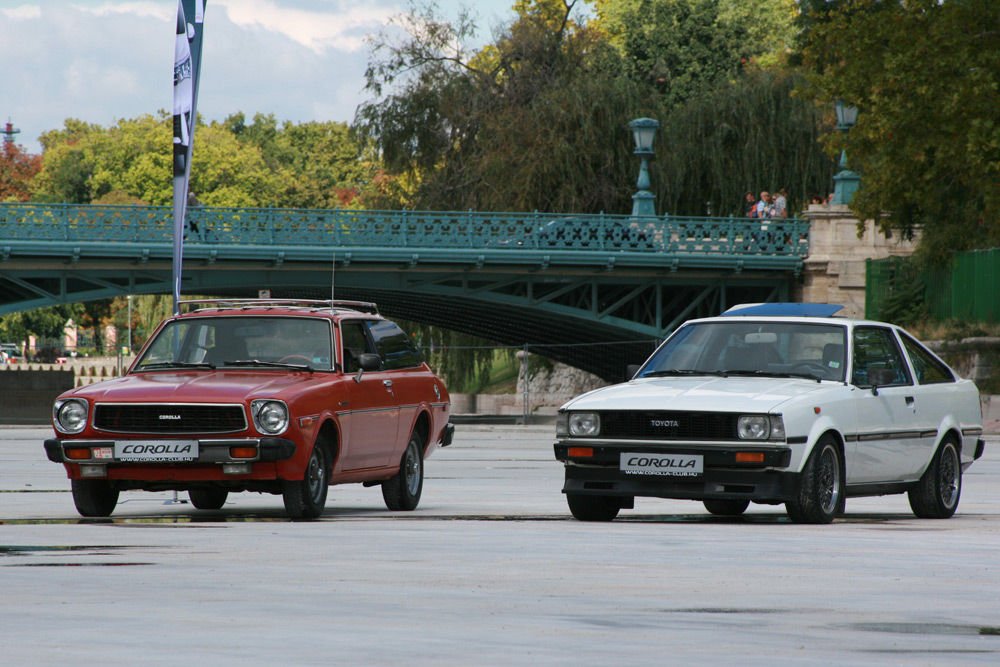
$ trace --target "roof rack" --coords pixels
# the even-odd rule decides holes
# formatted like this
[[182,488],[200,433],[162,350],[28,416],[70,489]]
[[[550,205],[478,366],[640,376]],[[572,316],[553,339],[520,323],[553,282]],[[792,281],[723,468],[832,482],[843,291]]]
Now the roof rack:
[[379,314],[377,304],[371,302],[347,300],[276,299],[264,298],[243,298],[231,299],[217,298],[215,299],[198,299],[182,300],[177,303],[179,307],[189,306],[189,312],[196,310],[223,309],[285,308],[297,308],[317,311],[326,309],[333,310],[349,310]]
[[778,316],[801,317],[832,317],[836,313],[844,308],[844,305],[820,303],[797,303],[772,302],[768,303],[759,303],[741,304],[734,306],[723,312],[721,316]]

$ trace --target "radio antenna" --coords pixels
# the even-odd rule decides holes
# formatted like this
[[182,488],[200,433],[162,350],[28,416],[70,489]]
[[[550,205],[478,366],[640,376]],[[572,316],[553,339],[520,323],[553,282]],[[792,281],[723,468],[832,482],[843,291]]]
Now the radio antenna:
[[334,310],[335,292],[335,283],[336,261],[336,255],[335,250],[332,254],[331,281],[331,301],[330,305],[331,311]]

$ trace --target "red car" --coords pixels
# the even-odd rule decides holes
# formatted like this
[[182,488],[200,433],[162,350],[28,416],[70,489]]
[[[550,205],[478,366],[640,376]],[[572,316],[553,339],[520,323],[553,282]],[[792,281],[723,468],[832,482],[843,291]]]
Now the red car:
[[123,490],[186,491],[195,509],[221,509],[229,493],[248,491],[282,495],[286,511],[292,518],[317,518],[324,510],[329,484],[353,483],[381,486],[384,501],[390,510],[414,510],[420,501],[425,459],[437,448],[451,443],[450,399],[444,384],[428,367],[410,338],[395,324],[379,315],[373,303],[255,299],[236,301],[182,301],[182,314],[163,321],[124,376],[65,392],[54,401],[53,424],[58,437],[44,441],[49,460],[65,464],[77,510],[83,516],[109,516]]

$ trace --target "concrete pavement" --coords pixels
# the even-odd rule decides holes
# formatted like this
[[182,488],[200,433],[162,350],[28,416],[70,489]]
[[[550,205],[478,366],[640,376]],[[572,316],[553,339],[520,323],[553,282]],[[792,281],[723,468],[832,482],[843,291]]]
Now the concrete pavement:
[[464,426],[457,431],[455,444],[430,458],[421,506],[413,513],[387,512],[377,488],[333,487],[322,521],[288,522],[279,496],[234,495],[221,512],[199,512],[187,504],[169,504],[173,494],[125,493],[110,521],[83,520],[75,513],[62,467],[46,461],[42,447],[48,428],[0,428],[0,663],[14,665],[615,665],[709,664],[730,665],[889,665],[998,664],[1000,653],[1000,440],[991,437],[984,457],[967,472],[959,514],[947,521],[917,520],[902,496],[849,500],[845,517],[826,527],[789,524],[781,508],[754,506],[739,520],[711,517],[695,502],[642,499],[613,524],[585,524],[571,520],[560,492],[563,470],[552,458],[552,426]]

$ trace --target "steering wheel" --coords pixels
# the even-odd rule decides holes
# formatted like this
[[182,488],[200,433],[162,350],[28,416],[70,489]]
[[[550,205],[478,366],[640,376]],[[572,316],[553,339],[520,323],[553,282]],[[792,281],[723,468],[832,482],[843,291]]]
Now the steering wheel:
[[828,369],[818,362],[814,361],[802,361],[794,364],[792,368],[792,372],[802,372],[811,374],[821,378],[826,378],[828,373]]
[[277,363],[312,365],[312,360],[304,355],[296,354],[289,354],[279,359]]

